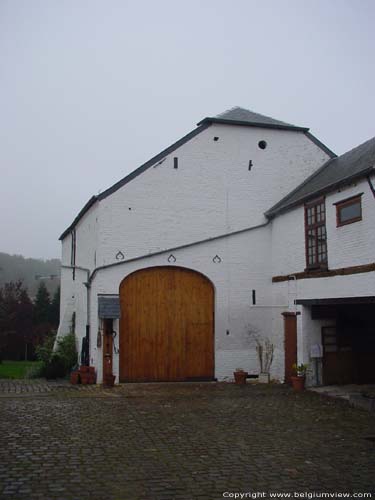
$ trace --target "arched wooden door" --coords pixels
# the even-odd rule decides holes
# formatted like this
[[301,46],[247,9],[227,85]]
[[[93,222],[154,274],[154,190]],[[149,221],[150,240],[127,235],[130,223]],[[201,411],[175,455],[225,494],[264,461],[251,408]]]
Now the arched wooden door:
[[214,291],[212,283],[201,274],[188,269],[168,266],[143,269],[131,274],[123,280],[120,286],[120,304],[121,308],[120,331],[120,381],[175,381],[212,379],[214,375]]

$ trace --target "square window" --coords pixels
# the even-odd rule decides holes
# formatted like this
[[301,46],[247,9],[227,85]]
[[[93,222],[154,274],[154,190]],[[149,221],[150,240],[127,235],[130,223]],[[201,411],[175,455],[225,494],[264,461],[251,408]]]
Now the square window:
[[362,216],[361,199],[362,194],[358,195],[342,201],[336,203],[336,213],[337,227],[349,224],[362,220]]

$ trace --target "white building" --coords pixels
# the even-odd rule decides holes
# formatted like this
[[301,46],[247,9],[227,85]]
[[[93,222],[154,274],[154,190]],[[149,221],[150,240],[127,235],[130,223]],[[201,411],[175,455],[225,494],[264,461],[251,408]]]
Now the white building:
[[[100,383],[104,373],[114,372],[117,381],[231,379],[235,369],[240,366],[252,374],[260,373],[255,340],[271,340],[275,350],[270,377],[281,381],[289,378],[291,365],[298,353],[298,362],[311,363],[310,383],[375,380],[375,374],[370,362],[375,356],[375,337],[372,316],[375,298],[374,259],[375,230],[375,202],[374,191],[375,139],[338,158],[305,128],[291,125],[239,108],[235,108],[216,117],[203,119],[194,130],[101,194],[91,198],[62,236],[61,321],[58,335],[69,332],[74,312],[78,342],[83,348],[83,362],[96,366]],[[323,360],[313,361],[321,343]]]

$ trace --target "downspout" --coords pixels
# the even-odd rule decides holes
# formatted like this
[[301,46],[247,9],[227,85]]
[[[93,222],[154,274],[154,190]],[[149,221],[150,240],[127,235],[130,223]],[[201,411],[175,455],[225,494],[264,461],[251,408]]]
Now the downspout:
[[87,281],[82,283],[86,288],[86,325],[85,336],[82,341],[81,358],[81,364],[89,367],[90,361],[90,300],[91,296],[90,292],[91,288],[90,275],[90,269],[78,266],[74,266],[61,265],[61,268],[70,269],[76,269],[87,273]]
[[289,282],[293,280],[294,281],[295,291],[295,297],[293,301],[293,305],[294,313],[298,312],[297,311],[296,301],[297,295],[297,277],[294,275],[289,275],[288,278],[288,304],[289,302],[290,291],[289,286]]
[[85,354],[84,365],[89,367],[90,363],[90,301],[91,295],[90,293],[91,289],[91,285],[88,281],[83,283],[85,285],[86,289],[86,308],[87,312],[86,325],[86,329]]

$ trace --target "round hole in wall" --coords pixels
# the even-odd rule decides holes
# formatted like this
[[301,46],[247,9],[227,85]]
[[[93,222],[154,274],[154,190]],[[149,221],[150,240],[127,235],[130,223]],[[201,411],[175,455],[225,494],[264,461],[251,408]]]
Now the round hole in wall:
[[263,140],[261,140],[260,142],[259,140],[258,147],[263,150],[266,149],[267,145],[267,142]]

